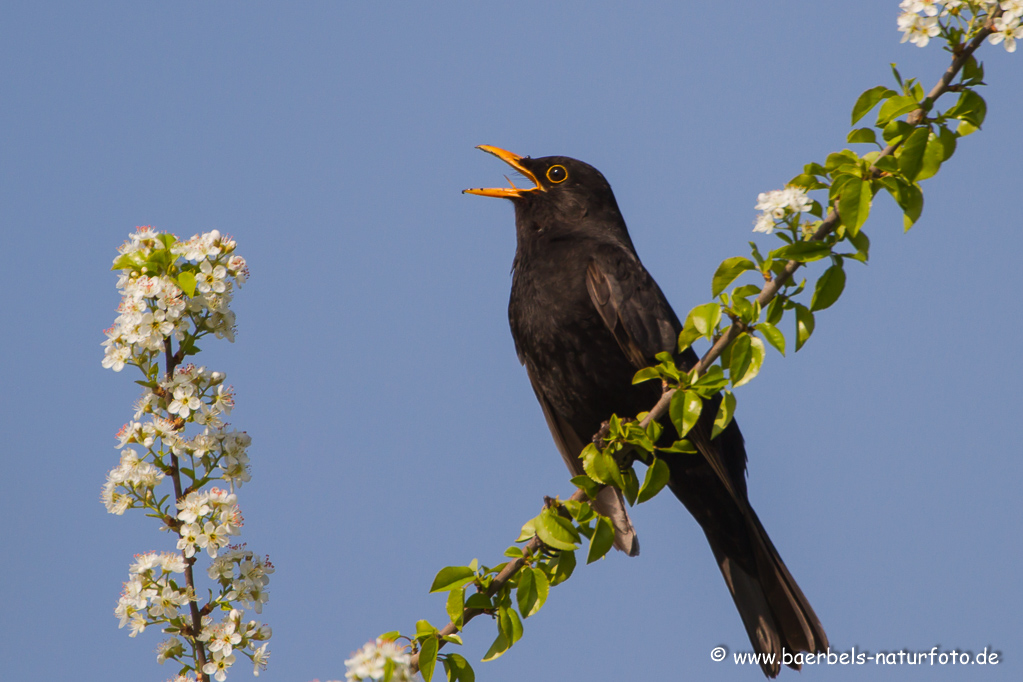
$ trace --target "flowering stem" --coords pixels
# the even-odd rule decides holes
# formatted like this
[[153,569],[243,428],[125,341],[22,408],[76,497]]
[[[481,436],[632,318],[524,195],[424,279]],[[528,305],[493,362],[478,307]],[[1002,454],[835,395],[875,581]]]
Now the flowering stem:
[[[942,95],[949,91],[951,82],[983,41],[992,31],[994,21],[1003,11],[999,8],[990,14],[984,26],[977,34],[953,59],[951,64],[927,96],[925,101],[929,106]],[[700,376],[712,365],[735,338],[748,329],[742,321],[736,320],[716,341],[695,366],[695,376]],[[789,280],[802,263],[791,259],[782,271],[765,284],[756,300],[763,309],[776,297],[779,291]],[[652,421],[659,420],[668,412],[672,397],[678,389],[672,388],[664,391],[661,397],[645,418],[638,424],[645,429]],[[833,232],[841,221],[836,209],[831,207],[826,218],[811,237],[810,241],[820,241]],[[919,125],[924,119],[927,112],[922,106],[910,113],[906,120],[911,125]],[[889,145],[879,154],[878,159],[893,154],[900,145],[900,141]],[[872,165],[870,170],[876,174],[880,172]]]
[[[197,639],[202,631],[202,621],[200,612],[196,602],[193,597],[189,602],[190,612],[192,623],[190,633],[185,633],[192,646],[196,663],[196,673],[198,682],[209,682],[209,678],[203,669],[206,663],[206,654],[204,645]],[[179,457],[172,451],[170,455],[171,466],[170,471],[176,501],[183,498],[183,492],[181,483]],[[173,378],[174,371],[181,360],[172,352],[172,343],[170,339],[165,340],[166,379],[169,384]],[[189,594],[194,597],[195,591],[193,568],[195,557],[187,557],[183,548],[181,552],[185,565],[184,575]]]

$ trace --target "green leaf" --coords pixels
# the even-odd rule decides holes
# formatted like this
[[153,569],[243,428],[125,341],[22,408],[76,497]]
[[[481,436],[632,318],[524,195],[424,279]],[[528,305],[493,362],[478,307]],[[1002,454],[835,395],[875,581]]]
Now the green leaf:
[[849,166],[856,167],[859,163],[859,156],[851,150],[846,149],[839,152],[830,153],[826,159],[825,168],[828,172],[832,172],[844,166]]
[[177,278],[177,283],[184,293],[190,298],[194,297],[196,286],[196,279],[194,273],[190,271],[181,271]]
[[897,95],[887,99],[881,107],[879,111],[876,123],[877,127],[885,127],[892,119],[915,110],[919,108],[919,104],[914,97],[906,95]]
[[794,186],[803,188],[809,191],[825,188],[829,185],[822,182],[814,175],[803,173],[796,176],[786,183],[786,186]]
[[594,533],[591,540],[587,557],[587,564],[591,563],[605,556],[613,545],[615,533],[612,523],[606,516],[597,516],[597,520]]
[[474,671],[465,658],[458,654],[454,653],[448,655],[442,660],[450,682],[475,682]]
[[873,164],[873,167],[879,170],[891,173],[895,173],[899,171],[898,163],[896,159],[889,155],[876,159]]
[[638,371],[634,376],[632,380],[633,385],[660,378],[660,374],[656,368],[652,367],[648,367]]
[[797,353],[813,333],[815,323],[813,313],[804,306],[797,303],[794,306],[796,313],[796,324],[797,330],[796,349]]
[[699,452],[688,439],[682,439],[674,442],[670,447],[658,449],[664,452],[687,454],[696,454]]
[[876,134],[874,129],[870,128],[859,128],[849,132],[847,138],[847,142],[852,143],[869,143],[876,144]]
[[398,639],[401,635],[400,631],[395,630],[393,631],[389,631],[380,635],[379,638],[384,640],[393,641]]
[[970,124],[978,129],[981,128],[983,122],[986,116],[986,104],[983,98],[973,90],[966,89],[960,96],[960,98],[954,106],[945,112],[945,115],[952,118],[957,118]]
[[416,632],[415,639],[422,639],[436,635],[438,629],[426,620],[422,619],[417,621],[416,626]]
[[537,520],[535,518],[526,522],[522,527],[516,542],[523,542],[529,540],[536,535],[535,525]]
[[595,516],[595,511],[594,513],[591,506],[587,501],[566,500],[563,504],[564,508],[568,511],[577,522],[581,524],[585,523]]
[[964,137],[973,133],[980,129],[978,127],[972,124],[967,121],[960,121],[955,134],[959,137]]
[[724,375],[723,371],[720,365],[714,364],[692,384],[692,388],[700,393],[704,397],[709,397],[722,389],[728,384],[728,380]]
[[536,526],[536,534],[542,542],[551,548],[565,550],[575,550],[579,541],[579,535],[569,520],[562,517],[553,509],[547,508],[542,511],[538,518]]
[[919,187],[914,184],[900,184],[896,199],[897,203],[903,208],[904,214],[904,230],[908,231],[919,218],[922,213],[923,205],[923,195]]
[[691,321],[693,326],[701,335],[709,338],[712,336],[721,317],[721,309],[719,303],[711,302],[696,307],[691,310],[688,316],[687,322]]
[[927,141],[925,150],[923,155],[921,167],[915,179],[918,182],[927,179],[936,175],[941,165],[945,158],[946,147],[938,135],[931,133]]
[[783,334],[775,325],[765,321],[758,323],[756,327],[762,334],[767,341],[779,352],[784,356],[785,354],[785,346],[786,342]]
[[896,67],[896,63],[890,63],[890,65],[893,75],[900,87],[904,87],[902,78],[897,68]]
[[766,320],[773,325],[777,325],[781,320],[784,313],[786,297],[781,295],[778,295],[769,303],[766,314]]
[[899,152],[898,159],[900,170],[907,180],[911,182],[915,180],[921,169],[929,135],[929,129],[925,127],[919,127],[905,140]]
[[857,254],[849,256],[865,263],[869,257],[869,249],[870,245],[869,238],[862,230],[855,235],[849,234],[848,239],[857,250]]
[[839,298],[844,289],[846,277],[840,261],[827,269],[817,281],[809,310],[816,311],[828,308]]
[[555,571],[550,583],[553,587],[567,580],[572,574],[577,563],[574,551],[561,551],[558,556]]
[[449,595],[446,601],[445,609],[450,620],[460,627],[462,623],[464,604],[465,592],[464,588],[456,588],[449,591]]
[[732,299],[732,310],[743,322],[752,323],[755,315],[753,306],[748,300],[740,296],[733,294]]
[[745,370],[737,382],[736,375],[732,373],[733,386],[738,387],[746,384],[757,376],[762,366],[765,355],[765,348],[762,340],[757,337],[748,334],[744,334],[749,341],[750,346],[749,355],[749,362]]
[[516,600],[518,608],[522,615],[527,618],[534,613],[538,598],[535,577],[532,571],[529,567],[524,567],[520,572],[520,576],[516,590]]
[[591,479],[603,484],[610,484],[617,481],[618,466],[612,456],[599,450],[594,444],[590,443],[584,449],[580,456],[582,460],[584,471]]
[[437,658],[438,650],[438,641],[436,637],[430,637],[422,642],[418,662],[421,673],[425,682],[431,682]]
[[643,484],[639,492],[637,499],[639,503],[645,502],[657,495],[660,491],[668,482],[670,478],[670,471],[666,462],[660,458],[656,458],[651,466],[648,467],[645,475]]
[[111,270],[132,269],[139,267],[141,263],[137,253],[129,253],[118,256],[113,262]]
[[395,667],[395,663],[393,659],[389,658],[385,658],[384,665],[382,682],[390,682],[393,677]]
[[863,92],[857,100],[853,108],[851,118],[851,125],[854,125],[880,101],[886,98],[897,95],[895,91],[891,90],[884,86],[877,86]]
[[884,140],[890,144],[896,144],[900,142],[916,128],[902,120],[894,120],[884,126],[882,134]]
[[802,241],[781,247],[771,252],[769,256],[772,259],[785,261],[790,260],[801,262],[809,262],[821,259],[830,255],[832,249],[826,244],[819,241]]
[[804,173],[819,176],[823,176],[827,174],[825,167],[817,163],[814,162],[804,165]]
[[[743,257],[735,257],[724,260],[718,267],[713,277],[712,284],[712,297],[716,297],[740,275],[746,271],[755,269],[754,263],[748,259]],[[704,334],[705,332],[697,326]]]
[[748,333],[743,332],[732,341],[730,345],[729,370],[729,375],[733,384],[737,386],[749,369],[752,358],[750,337]]
[[473,581],[475,577],[475,573],[471,568],[464,566],[450,566],[442,569],[436,576],[430,589],[430,593],[449,590],[461,587]]
[[678,391],[672,396],[669,408],[669,415],[680,437],[684,437],[695,424],[699,418],[702,407],[702,400],[695,391],[687,390],[685,391]]
[[522,567],[519,582],[516,592],[516,599],[519,610],[523,617],[527,618],[535,614],[541,609],[549,594],[549,581],[545,573],[538,568]]
[[509,641],[509,647],[520,639],[523,633],[523,626],[520,618],[518,614],[514,609],[502,605],[498,610],[498,619],[499,627],[503,632]]
[[511,646],[503,632],[499,632],[497,637],[482,659],[485,662],[497,659],[507,651]]
[[971,81],[975,84],[979,84],[983,81],[984,75],[984,71],[983,64],[977,61],[972,54],[964,64],[962,73],[964,82]]
[[573,477],[570,482],[577,487],[583,490],[590,499],[593,499],[599,491],[600,486],[587,475]]
[[484,610],[493,609],[494,606],[492,600],[484,594],[480,593],[475,593],[468,596],[465,602],[465,607],[470,608]]
[[733,393],[729,391],[725,391],[720,402],[712,430],[711,439],[715,438],[726,428],[733,418],[736,404],[736,400]]
[[870,180],[853,179],[843,186],[838,206],[839,214],[842,222],[852,234],[857,233],[869,215],[872,197],[872,190]]
[[943,125],[939,127],[938,138],[942,146],[943,150],[941,161],[947,161],[955,152],[957,144],[957,137],[955,133]]

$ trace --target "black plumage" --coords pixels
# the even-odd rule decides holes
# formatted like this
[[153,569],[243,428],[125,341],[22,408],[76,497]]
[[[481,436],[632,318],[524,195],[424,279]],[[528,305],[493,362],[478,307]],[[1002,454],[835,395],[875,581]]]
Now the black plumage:
[[[514,203],[517,238],[509,312],[511,329],[520,361],[524,365],[557,446],[573,475],[583,474],[578,455],[612,413],[626,418],[651,408],[661,395],[656,381],[632,386],[631,379],[637,370],[656,363],[654,356],[663,350],[673,352],[680,367],[690,368],[699,360],[691,349],[676,354],[681,323],[654,280],[639,260],[609,184],[598,170],[578,160],[558,156],[533,159],[484,145],[481,149],[500,157],[535,184],[528,188],[469,189],[468,193],[508,198]],[[715,401],[705,406],[699,423],[688,435],[701,454],[664,454],[670,470],[669,487],[702,526],[756,652],[776,654],[776,661],[761,663],[766,675],[777,676],[783,647],[788,653],[825,651],[828,639],[811,606],[788,571],[747,499],[746,456],[742,436],[734,420],[716,439],[709,438],[717,406]],[[598,511],[612,518],[616,529],[615,547],[631,555],[638,554],[639,544],[620,492],[606,487],[594,502]]]

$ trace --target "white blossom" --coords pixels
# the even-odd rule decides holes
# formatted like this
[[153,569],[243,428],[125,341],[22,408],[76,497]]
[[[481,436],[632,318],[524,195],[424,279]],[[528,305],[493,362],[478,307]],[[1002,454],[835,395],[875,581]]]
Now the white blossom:
[[925,47],[931,38],[938,35],[940,31],[937,17],[932,16],[924,17],[912,12],[905,12],[898,19],[898,29],[904,33],[901,42],[909,41],[920,47]]
[[996,45],[1004,41],[1004,46],[1006,51],[1011,53],[1016,50],[1016,40],[1023,37],[1023,26],[1020,25],[1020,17],[1015,14],[1004,14],[993,21],[993,31],[988,37],[989,42]]
[[790,186],[780,190],[774,190],[759,194],[755,209],[762,212],[755,222],[754,232],[770,234],[774,231],[776,221],[783,220],[789,216],[809,211],[812,206],[812,202],[806,194],[806,190],[800,187]]
[[929,17],[937,16],[941,8],[945,4],[944,0],[901,0],[899,7],[907,12],[917,13],[922,12]]
[[382,680],[384,675],[384,666],[387,659],[394,662],[394,671],[391,679],[397,682],[410,682],[412,675],[409,665],[411,657],[406,647],[399,646],[392,641],[378,638],[373,642],[369,642],[361,649],[353,654],[352,658],[344,661],[347,669],[346,678],[349,682],[365,680]]

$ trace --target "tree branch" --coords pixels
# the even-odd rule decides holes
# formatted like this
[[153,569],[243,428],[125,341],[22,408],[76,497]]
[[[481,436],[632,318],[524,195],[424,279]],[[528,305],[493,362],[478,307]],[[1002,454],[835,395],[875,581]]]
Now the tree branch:
[[[535,535],[523,548],[523,556],[507,563],[505,567],[494,578],[484,595],[490,597],[497,593],[522,567],[533,554],[540,550],[543,544]],[[464,608],[462,617],[462,628],[459,628],[452,620],[435,635],[439,639],[438,650],[446,644],[443,637],[455,634],[461,629],[471,620],[485,611],[481,609],[471,608]],[[577,489],[569,499],[576,501],[584,501],[589,498],[581,489]],[[410,666],[413,676],[418,670],[419,653],[415,653],[410,660]]]
[[[951,82],[983,41],[992,32],[993,20],[1003,13],[1000,8],[991,13],[983,28],[954,58],[948,68],[924,100],[932,103],[949,90]],[[711,347],[695,367],[697,377],[703,374],[720,356],[725,349],[738,335],[747,330],[746,325],[737,320]],[[802,264],[790,259],[781,273],[765,284],[757,298],[759,304],[763,309],[775,298],[780,290]],[[673,388],[665,391],[655,405],[639,424],[644,429],[653,421],[661,419],[668,411],[672,397],[678,389]],[[836,208],[831,207],[826,217],[809,241],[821,241],[835,230],[841,221]],[[922,106],[909,114],[906,120],[912,125],[918,125],[927,114]],[[901,142],[888,145],[877,158],[892,155],[901,144]],[[871,170],[878,174],[876,167],[872,166]]]

